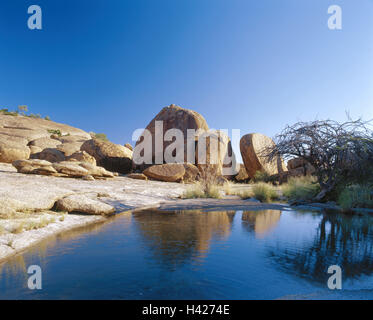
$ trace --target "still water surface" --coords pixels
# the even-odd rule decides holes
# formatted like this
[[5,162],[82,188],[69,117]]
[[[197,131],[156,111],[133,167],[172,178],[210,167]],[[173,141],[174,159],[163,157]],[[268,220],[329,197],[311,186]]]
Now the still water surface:
[[[144,211],[120,216],[107,223],[67,233],[48,241],[0,265],[0,299],[265,299],[290,298],[373,298],[373,217],[305,212],[267,210],[263,211],[231,211],[209,212],[194,211],[170,212]],[[327,289],[328,269],[329,265],[340,265],[343,271],[343,289],[337,292]],[[43,290],[28,290],[27,285],[27,268],[31,265],[41,265]]]

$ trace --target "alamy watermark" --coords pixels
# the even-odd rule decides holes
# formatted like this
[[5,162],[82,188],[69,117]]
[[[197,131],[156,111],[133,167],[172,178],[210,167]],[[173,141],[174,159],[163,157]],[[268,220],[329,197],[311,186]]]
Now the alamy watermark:
[[184,131],[176,128],[171,128],[165,131],[163,121],[155,121],[153,133],[147,129],[139,129],[135,130],[132,136],[132,140],[137,142],[133,152],[133,163],[136,165],[148,165],[168,163],[188,163],[202,165],[217,165],[222,166],[222,175],[233,175],[238,173],[238,167],[235,155],[232,146],[238,146],[240,139],[240,129],[232,129],[232,139],[228,138],[228,129],[215,130],[189,129],[186,130],[186,137]]
[[28,18],[27,25],[30,30],[35,30],[33,29],[41,30],[42,28],[42,10],[40,6],[36,5],[31,5],[30,7],[29,5],[27,12],[32,15]]
[[332,5],[328,7],[328,11],[327,11],[330,16],[328,19],[328,28],[331,30],[341,30],[342,28],[342,10],[340,6],[336,5]]
[[32,265],[28,267],[27,272],[27,273],[31,275],[28,279],[27,285],[30,290],[41,290],[42,288],[42,271],[40,266],[38,265]]
[[330,290],[334,290],[336,289],[341,290],[342,288],[342,270],[340,266],[336,265],[330,265],[328,269],[328,274],[333,274],[328,278],[327,285]]

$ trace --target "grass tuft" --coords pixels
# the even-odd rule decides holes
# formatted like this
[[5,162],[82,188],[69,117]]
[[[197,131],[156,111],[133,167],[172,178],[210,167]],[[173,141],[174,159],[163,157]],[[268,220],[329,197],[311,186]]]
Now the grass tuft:
[[362,185],[350,185],[352,186],[345,187],[339,195],[337,201],[343,210],[348,210],[354,208],[373,208],[373,188],[368,186]]
[[273,200],[278,199],[278,194],[275,189],[272,185],[265,183],[261,182],[254,185],[253,184],[252,192],[255,198],[260,201],[263,202],[269,202]]
[[301,177],[293,177],[289,178],[288,182],[282,186],[282,191],[284,196],[290,200],[307,201],[313,199],[320,191],[320,187],[315,177],[311,176],[305,176]]
[[221,194],[219,186],[215,185],[209,185],[207,189],[204,188],[201,184],[202,183],[195,183],[195,184],[188,186],[187,190],[183,193],[182,198],[186,199],[201,198],[212,198],[219,199],[221,198]]

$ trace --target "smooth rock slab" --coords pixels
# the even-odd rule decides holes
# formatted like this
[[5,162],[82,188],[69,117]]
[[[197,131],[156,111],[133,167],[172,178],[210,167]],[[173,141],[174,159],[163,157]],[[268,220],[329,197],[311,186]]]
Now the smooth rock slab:
[[57,210],[62,211],[66,211],[70,213],[73,212],[85,213],[95,215],[109,215],[115,213],[115,207],[111,206],[100,201],[89,198],[83,195],[75,194],[76,195],[71,195],[57,201],[56,206]]

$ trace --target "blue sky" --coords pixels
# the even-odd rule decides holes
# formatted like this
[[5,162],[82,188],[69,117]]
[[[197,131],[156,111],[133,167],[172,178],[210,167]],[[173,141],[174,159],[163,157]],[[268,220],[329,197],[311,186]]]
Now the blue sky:
[[[135,129],[145,127],[161,108],[172,103],[198,111],[205,117],[210,127],[218,129],[240,129],[242,134],[258,131],[272,137],[288,123],[319,118],[345,119],[346,109],[353,116],[373,117],[373,0],[256,0],[109,0],[105,1],[63,0],[5,0],[0,2],[0,107],[15,108],[19,105],[28,105],[31,112],[50,116],[52,120],[70,124],[88,131],[103,132],[115,143],[131,142],[132,133]],[[27,26],[27,7],[33,4],[40,5],[43,13],[43,30],[29,30]],[[342,30],[328,30],[328,5],[339,4],[343,11]]]

